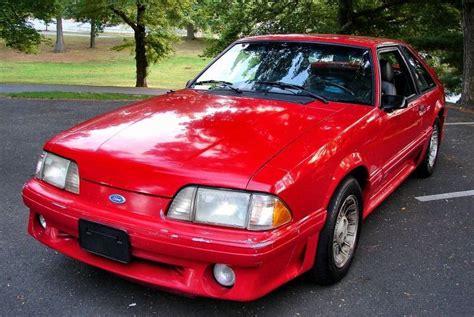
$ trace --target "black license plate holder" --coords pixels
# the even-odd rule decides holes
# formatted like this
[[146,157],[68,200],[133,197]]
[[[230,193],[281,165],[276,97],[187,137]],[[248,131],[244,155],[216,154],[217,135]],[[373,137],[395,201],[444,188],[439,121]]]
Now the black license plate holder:
[[103,257],[123,263],[129,263],[131,259],[129,239],[129,235],[126,231],[107,226],[102,224],[80,219],[79,222],[79,241],[80,247],[84,250]]

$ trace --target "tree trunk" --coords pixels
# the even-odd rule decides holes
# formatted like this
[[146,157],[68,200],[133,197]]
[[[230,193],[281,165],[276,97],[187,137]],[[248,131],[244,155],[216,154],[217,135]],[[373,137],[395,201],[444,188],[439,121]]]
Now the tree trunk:
[[61,14],[58,14],[56,18],[56,40],[54,50],[55,53],[61,53],[65,51],[64,42],[63,31],[62,22],[62,18]]
[[463,53],[464,57],[463,68],[463,85],[461,98],[459,104],[464,107],[474,109],[474,0],[463,0],[463,19],[464,49]]
[[339,0],[338,14],[338,18],[339,26],[341,33],[348,34],[350,33],[350,28],[354,21],[353,22],[354,16],[353,18],[354,11],[353,4],[353,0]]
[[112,5],[109,6],[110,9],[134,30],[135,48],[136,72],[136,87],[147,87],[147,82],[148,68],[149,64],[146,52],[146,43],[147,39],[146,26],[144,19],[146,11],[146,8],[142,1],[136,0],[136,21],[134,21],[124,12],[116,8]]
[[189,40],[195,40],[195,29],[193,24],[192,23],[188,23],[186,29],[187,30],[187,34],[186,39]]
[[136,87],[148,87],[146,78],[148,71],[148,60],[146,54],[146,29],[143,21],[143,17],[145,12],[145,7],[137,1],[137,21],[136,28],[134,33],[135,41],[135,48],[136,70]]
[[93,19],[91,19],[90,24],[90,46],[88,47],[92,48],[96,48],[96,40],[97,30],[96,21]]

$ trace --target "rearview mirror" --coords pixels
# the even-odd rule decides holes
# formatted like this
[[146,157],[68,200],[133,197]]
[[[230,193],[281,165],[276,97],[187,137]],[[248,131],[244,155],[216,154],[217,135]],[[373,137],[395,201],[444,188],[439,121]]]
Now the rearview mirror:
[[383,95],[382,98],[382,109],[387,112],[393,111],[393,110],[405,108],[407,105],[407,101],[405,96],[399,95]]

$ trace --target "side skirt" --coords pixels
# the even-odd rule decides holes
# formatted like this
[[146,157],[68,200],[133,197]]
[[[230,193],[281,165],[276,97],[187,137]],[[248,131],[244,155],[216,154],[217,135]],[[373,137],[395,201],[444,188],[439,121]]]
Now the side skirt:
[[[382,168],[385,171],[389,170],[395,165],[397,161],[406,160],[406,161],[398,171],[392,174],[393,175],[390,179],[383,181],[384,183],[378,190],[370,196],[369,201],[363,213],[363,218],[365,218],[391,194],[417,167],[421,157],[418,153],[424,153],[426,146],[427,137],[431,133],[431,129],[424,131],[422,136],[413,142],[403,150],[401,151],[399,156],[393,159]],[[417,153],[412,159],[411,157],[413,153]],[[377,172],[372,175],[376,176]]]

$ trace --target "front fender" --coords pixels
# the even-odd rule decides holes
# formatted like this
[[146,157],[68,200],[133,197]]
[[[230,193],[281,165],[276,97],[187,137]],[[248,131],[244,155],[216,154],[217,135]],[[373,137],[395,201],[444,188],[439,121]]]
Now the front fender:
[[331,178],[324,196],[324,205],[327,206],[329,205],[330,201],[338,186],[342,181],[345,178],[358,168],[362,168],[367,171],[366,165],[367,167],[366,161],[363,157],[359,152],[354,152],[342,159],[333,172]]

